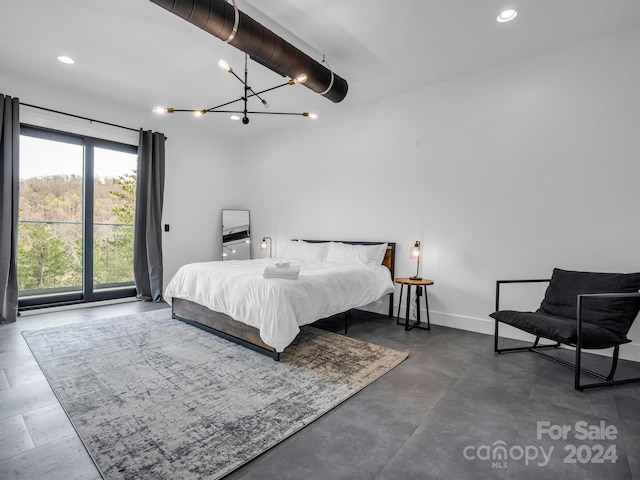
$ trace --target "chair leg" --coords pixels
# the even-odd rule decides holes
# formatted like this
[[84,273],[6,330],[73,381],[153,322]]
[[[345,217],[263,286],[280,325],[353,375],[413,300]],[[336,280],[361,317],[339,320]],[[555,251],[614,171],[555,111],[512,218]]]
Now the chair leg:
[[539,346],[540,336],[536,336],[534,343],[530,346],[507,348],[499,349],[499,330],[498,325],[499,321],[495,320],[494,347],[494,352],[499,354],[512,352],[531,351],[540,350],[538,349],[558,348],[560,345],[560,343],[540,345]]
[[[617,368],[619,357],[619,346],[615,346],[612,358],[612,365],[609,373],[605,378],[605,376],[580,367],[580,358],[581,356],[578,349],[576,349],[575,380],[575,389],[581,391],[591,388],[606,386],[610,386],[631,383],[640,382],[640,377],[617,380],[613,380]],[[581,383],[581,374],[584,373],[605,381],[586,384]]]
[[[604,386],[622,383],[629,383],[637,381],[640,381],[640,378],[634,379],[629,379],[617,381],[613,380],[617,368],[619,357],[619,346],[615,346],[613,351],[611,368],[609,374],[605,377],[585,369],[580,368],[580,362],[577,348],[576,351],[576,357],[575,390],[583,390],[586,388],[591,388],[599,386]],[[581,373],[585,373],[598,378],[605,380],[604,382],[589,384],[581,384],[580,380]]]
[[498,324],[499,324],[498,320],[495,320],[494,343],[494,353],[498,353],[498,354],[506,352],[510,352],[525,351],[529,350],[532,347],[526,346],[528,347],[520,347],[501,349],[499,347],[499,329]]
[[581,346],[579,340],[575,350],[576,354],[576,358],[574,366],[574,386],[575,390],[582,390],[580,381],[582,372],[581,363]]
[[612,366],[609,374],[606,379],[606,381],[612,381],[618,364],[619,352],[619,347],[618,345],[614,347],[614,350],[612,358]]

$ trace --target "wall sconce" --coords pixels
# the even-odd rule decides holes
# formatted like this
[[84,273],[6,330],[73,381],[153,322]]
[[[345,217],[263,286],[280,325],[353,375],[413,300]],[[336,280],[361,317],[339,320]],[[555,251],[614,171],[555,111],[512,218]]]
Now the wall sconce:
[[268,238],[269,248],[269,258],[272,258],[272,241],[271,237],[266,236],[268,237],[263,237],[261,243],[260,247],[262,250],[266,250],[267,248],[267,240]]
[[419,276],[420,262],[421,253],[420,242],[416,241],[413,247],[411,247],[410,254],[410,258],[413,260],[417,260],[417,266],[416,275],[409,278],[412,280],[419,280],[423,279]]

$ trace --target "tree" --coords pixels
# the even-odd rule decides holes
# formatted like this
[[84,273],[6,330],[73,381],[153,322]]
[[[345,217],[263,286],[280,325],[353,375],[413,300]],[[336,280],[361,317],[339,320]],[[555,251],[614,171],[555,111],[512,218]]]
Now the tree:
[[119,186],[120,190],[113,190],[109,191],[109,194],[120,200],[120,205],[112,206],[112,211],[120,222],[126,224],[133,224],[135,211],[135,202],[137,175],[136,169],[130,173],[121,175],[113,180],[113,184]]
[[64,243],[55,233],[52,225],[41,223],[22,223],[19,228],[20,241],[18,247],[18,254],[19,258],[18,267],[19,290],[27,290],[53,288],[60,285],[66,285],[64,279],[70,275],[71,262]]
[[124,282],[130,282],[133,278],[133,226],[135,211],[136,171],[124,174],[112,180],[112,185],[117,188],[109,191],[109,195],[116,200],[116,204],[111,207],[111,211],[119,223],[111,228],[111,234],[99,240],[94,243],[94,257],[95,261],[94,270],[94,283],[99,284],[104,284]]

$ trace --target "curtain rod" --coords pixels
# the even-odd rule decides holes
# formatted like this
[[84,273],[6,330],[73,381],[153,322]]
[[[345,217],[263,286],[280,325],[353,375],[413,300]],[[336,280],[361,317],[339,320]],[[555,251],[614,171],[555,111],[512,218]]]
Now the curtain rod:
[[47,108],[20,102],[20,105],[33,108],[42,110],[54,113],[68,116],[88,121],[94,123],[98,123],[110,126],[137,132],[141,130],[129,127],[116,124],[94,119],[87,117],[77,115],[52,109]]

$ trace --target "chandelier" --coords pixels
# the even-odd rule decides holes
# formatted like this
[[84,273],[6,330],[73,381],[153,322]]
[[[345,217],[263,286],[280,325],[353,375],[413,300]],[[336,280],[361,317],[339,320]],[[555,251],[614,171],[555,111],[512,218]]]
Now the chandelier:
[[[244,94],[238,98],[213,107],[201,109],[181,109],[170,107],[155,107],[152,112],[159,114],[182,112],[189,112],[196,116],[200,116],[210,113],[223,113],[234,114],[230,117],[234,120],[241,120],[244,125],[250,124],[248,114],[290,115],[301,116],[314,119],[318,118],[318,114],[306,112],[299,113],[289,112],[275,112],[267,110],[269,108],[269,104],[261,95],[288,85],[302,84],[306,82],[307,78],[306,74],[302,74],[283,83],[257,92],[248,84],[248,56],[245,52],[244,59],[244,79],[237,75],[231,66],[224,60],[219,60],[219,66],[231,74],[243,84]],[[249,110],[248,103],[250,98],[256,98],[261,102],[265,109],[260,111],[255,111]],[[228,110],[222,108],[242,101],[243,110]]]

